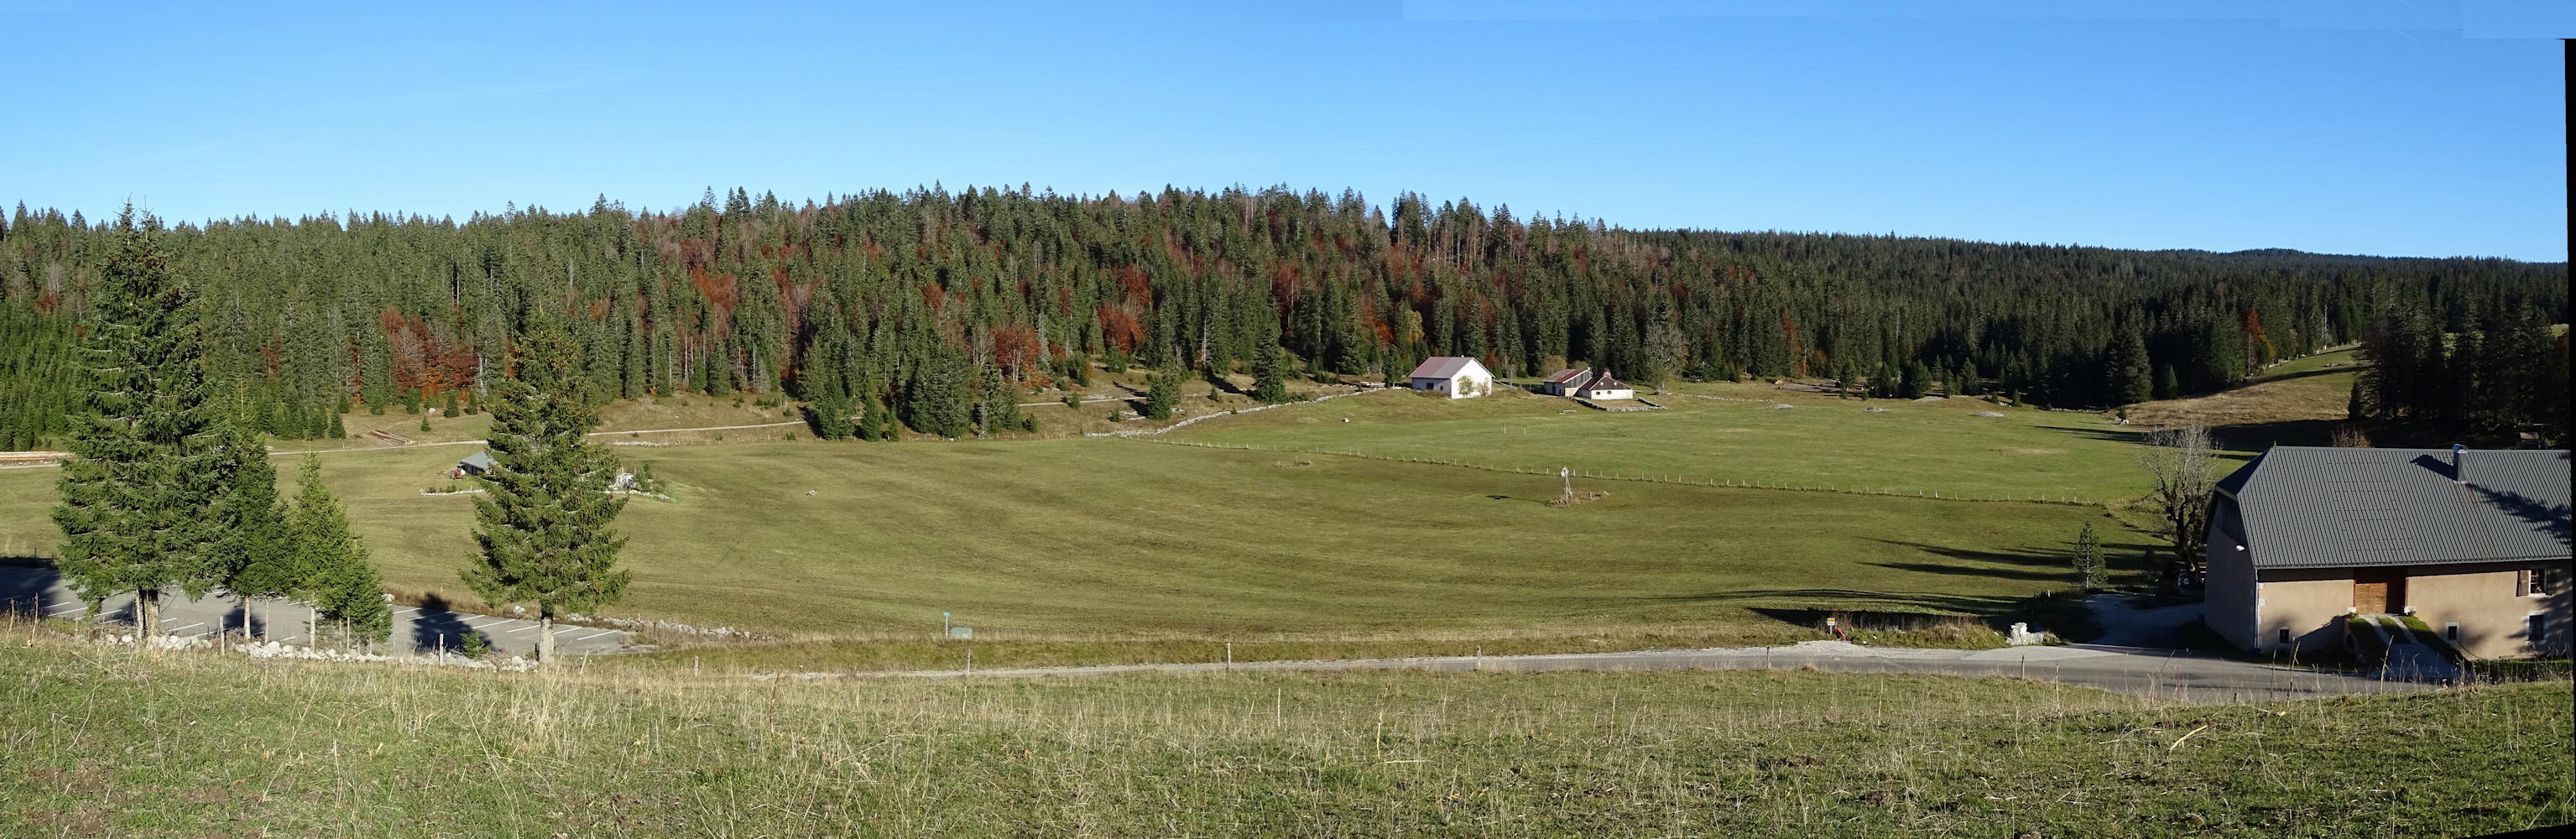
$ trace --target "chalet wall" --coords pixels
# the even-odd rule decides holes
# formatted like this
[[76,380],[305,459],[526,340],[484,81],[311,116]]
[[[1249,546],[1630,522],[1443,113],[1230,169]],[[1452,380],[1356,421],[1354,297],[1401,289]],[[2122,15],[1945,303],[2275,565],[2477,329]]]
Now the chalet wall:
[[2206,572],[2204,622],[2240,650],[2261,650],[2255,599],[2256,579],[2249,553],[2236,549],[2243,544],[2241,515],[2232,499],[2220,497],[2212,514],[2205,555]]
[[[2254,591],[2259,632],[2254,649],[2260,652],[2309,652],[2339,649],[2342,642],[2341,624],[2352,605],[2354,578],[2349,568],[2259,570]],[[2290,643],[2282,644],[2282,630],[2289,630]]]
[[[2528,655],[2536,648],[2565,648],[2567,596],[2563,574],[2552,580],[2555,592],[2534,596],[2521,593],[2522,571],[2537,567],[2529,563],[2489,563],[2469,565],[2422,566],[2409,568],[2406,606],[2438,633],[2450,622],[2460,623],[2460,639],[2454,644],[2471,655],[2482,657],[2511,657]],[[2548,637],[2533,640],[2527,632],[2528,617],[2535,612],[2547,614]]]

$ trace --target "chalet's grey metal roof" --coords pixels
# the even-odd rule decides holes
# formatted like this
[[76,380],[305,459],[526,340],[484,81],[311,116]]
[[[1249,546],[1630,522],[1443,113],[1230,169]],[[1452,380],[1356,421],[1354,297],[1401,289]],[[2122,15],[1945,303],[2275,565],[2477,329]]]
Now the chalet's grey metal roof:
[[458,465],[488,472],[496,463],[487,451],[479,451],[460,460]]
[[1481,366],[1475,359],[1468,357],[1431,357],[1421,364],[1410,374],[1409,378],[1449,379],[1455,377],[1472,365]]
[[1588,368],[1570,368],[1558,371],[1544,379],[1544,383],[1561,384],[1572,382],[1589,373]]
[[2410,565],[2570,557],[2570,453],[2562,450],[2469,450],[2461,460],[2466,482],[2454,482],[2452,451],[2444,449],[2274,447],[2218,483],[2217,492],[2238,504],[2253,565],[2259,569]]

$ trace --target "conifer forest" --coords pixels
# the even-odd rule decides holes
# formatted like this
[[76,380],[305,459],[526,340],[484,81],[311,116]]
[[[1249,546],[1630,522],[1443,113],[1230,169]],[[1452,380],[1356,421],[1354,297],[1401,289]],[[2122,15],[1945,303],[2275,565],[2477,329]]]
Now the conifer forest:
[[[673,212],[636,212],[605,198],[573,213],[528,207],[460,220],[369,212],[176,224],[163,235],[178,278],[194,287],[211,383],[253,427],[288,439],[328,436],[339,411],[468,406],[489,397],[524,319],[543,308],[569,321],[597,399],[697,393],[812,402],[828,435],[890,436],[892,422],[959,437],[1028,392],[1134,366],[1180,375],[1254,374],[1283,360],[1317,379],[1401,374],[1428,355],[1475,355],[1502,376],[1537,376],[1571,360],[1639,382],[1755,376],[1936,383],[1951,393],[2000,394],[2051,407],[2107,407],[2222,388],[2275,360],[2360,341],[2381,364],[2355,396],[2355,415],[2489,426],[2565,421],[2566,341],[2549,326],[2567,321],[2568,266],[2503,260],[2348,257],[2285,251],[2145,251],[1851,235],[1643,230],[1407,194],[1382,207],[1355,195],[1273,188],[1072,197],[1025,187],[876,191],[793,204],[738,188]],[[113,234],[109,224],[20,205],[0,229],[0,449],[32,448],[63,433],[72,350]]]

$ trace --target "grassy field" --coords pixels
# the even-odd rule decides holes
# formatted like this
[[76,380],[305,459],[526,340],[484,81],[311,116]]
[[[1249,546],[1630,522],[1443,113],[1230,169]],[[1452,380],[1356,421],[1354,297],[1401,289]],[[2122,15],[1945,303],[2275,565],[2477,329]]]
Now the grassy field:
[[[2145,474],[2135,465],[2136,434],[2092,414],[2000,407],[1978,400],[1842,400],[1759,385],[1693,384],[1653,400],[1671,407],[1667,411],[1614,413],[1584,409],[1570,400],[1505,389],[1487,398],[1451,401],[1408,393],[1389,393],[1278,409],[1190,427],[1156,439],[1279,450],[1324,450],[1380,457],[1425,459],[1554,474],[1561,467],[1603,474],[1676,477],[1685,480],[1987,498],[2068,499],[2108,503],[2132,499],[2146,490]],[[1975,416],[1982,411],[2002,412],[2000,419]]]
[[2291,360],[2270,367],[2239,388],[2187,398],[2144,403],[2131,409],[2132,423],[2144,425],[2181,425],[2195,422],[2215,428],[2223,443],[2246,449],[2257,449],[2277,443],[2291,445],[2328,445],[2332,425],[2346,418],[2351,389],[2366,363],[2358,358],[2356,349],[2342,349]]
[[2571,693],[2564,682],[2391,697],[2191,707],[2026,681],[1762,671],[1558,674],[1287,674],[1020,680],[753,682],[614,672],[517,675],[134,655],[19,632],[0,642],[0,836],[368,836],[1128,836],[1295,835],[1566,836],[1821,835],[2409,837],[2470,835],[2570,822]]
[[[2124,568],[2141,568],[2133,536],[2111,528],[2098,508],[2020,503],[1983,503],[1632,483],[1611,484],[1603,501],[1552,510],[1557,479],[1429,465],[1095,439],[1004,443],[861,444],[808,441],[619,450],[629,465],[650,464],[677,501],[634,500],[620,521],[634,578],[627,601],[606,613],[759,629],[875,635],[936,632],[942,610],[988,639],[1425,639],[1471,644],[1485,637],[1685,636],[1710,643],[1806,637],[1801,609],[1989,614],[2035,593],[2073,585],[2065,554],[2083,522],[2102,522]],[[463,594],[455,574],[471,554],[471,496],[424,497],[461,447],[345,451],[324,455],[325,472],[394,588]],[[52,470],[0,471],[0,537],[20,552],[49,551]]]

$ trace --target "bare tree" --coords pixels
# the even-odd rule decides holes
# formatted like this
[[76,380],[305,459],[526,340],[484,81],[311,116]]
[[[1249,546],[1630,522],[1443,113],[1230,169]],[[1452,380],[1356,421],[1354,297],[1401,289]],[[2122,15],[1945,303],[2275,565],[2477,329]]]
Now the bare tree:
[[2139,457],[2139,464],[2152,475],[2153,487],[2146,498],[2163,519],[2157,529],[2172,549],[2171,559],[2158,564],[2158,582],[2165,587],[2177,585],[2179,572],[2197,562],[2205,544],[2208,512],[2217,477],[2210,437],[2205,427],[2195,424],[2181,428],[2160,430],[2147,434],[2148,449]]

